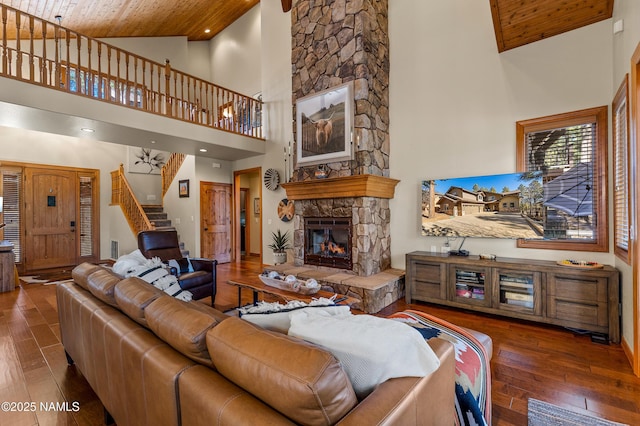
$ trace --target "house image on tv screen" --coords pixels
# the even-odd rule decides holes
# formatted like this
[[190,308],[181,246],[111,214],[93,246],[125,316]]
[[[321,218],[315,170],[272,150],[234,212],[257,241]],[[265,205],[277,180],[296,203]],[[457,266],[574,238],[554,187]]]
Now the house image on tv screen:
[[511,238],[544,239],[544,223],[543,186],[541,177],[523,173],[483,176],[422,181],[421,233],[425,236]]

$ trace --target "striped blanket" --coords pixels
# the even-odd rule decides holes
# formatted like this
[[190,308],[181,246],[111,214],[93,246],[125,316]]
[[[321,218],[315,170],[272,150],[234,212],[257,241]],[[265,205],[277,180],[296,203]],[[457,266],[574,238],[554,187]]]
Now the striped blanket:
[[114,272],[126,277],[138,277],[151,284],[155,287],[176,298],[181,300],[188,301],[192,301],[192,293],[181,288],[176,277],[169,272],[167,265],[163,264],[160,258],[156,257],[149,259],[144,258],[138,249],[130,254],[120,256],[113,266]]
[[456,360],[456,382],[455,386],[456,396],[456,425],[491,425],[491,378],[489,360],[484,347],[479,343],[475,337],[462,328],[434,316],[418,311],[408,310],[390,315],[389,318],[404,322],[414,327],[424,336],[426,341],[437,336],[454,344]]

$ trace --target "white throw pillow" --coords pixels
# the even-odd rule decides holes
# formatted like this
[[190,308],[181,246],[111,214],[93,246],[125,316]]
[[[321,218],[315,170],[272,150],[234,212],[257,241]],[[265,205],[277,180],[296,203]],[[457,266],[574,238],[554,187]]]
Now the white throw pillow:
[[359,399],[365,398],[379,384],[396,377],[424,377],[439,368],[439,359],[418,331],[404,323],[368,315],[347,315],[333,316],[323,311],[307,309],[291,313],[291,325],[289,329],[289,335],[297,337],[321,346],[333,353],[341,362]]

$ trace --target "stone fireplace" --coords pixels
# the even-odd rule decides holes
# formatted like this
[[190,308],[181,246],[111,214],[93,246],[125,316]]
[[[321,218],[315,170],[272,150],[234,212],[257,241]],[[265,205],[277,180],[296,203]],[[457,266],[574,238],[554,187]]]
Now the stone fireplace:
[[304,264],[311,265],[334,267],[340,269],[352,270],[352,224],[351,217],[332,217],[326,218],[304,217],[304,245],[303,249],[304,257]]
[[[390,222],[389,199],[393,197],[398,180],[374,175],[357,175],[283,184],[289,199],[295,200],[294,231],[294,264],[298,266],[307,265],[325,266],[349,270],[354,274],[360,276],[368,276],[382,272],[390,267]],[[340,234],[333,234],[336,243],[350,252],[345,255],[329,255],[322,245],[325,241],[325,236],[330,224],[337,226]],[[312,252],[311,259],[308,251]]]

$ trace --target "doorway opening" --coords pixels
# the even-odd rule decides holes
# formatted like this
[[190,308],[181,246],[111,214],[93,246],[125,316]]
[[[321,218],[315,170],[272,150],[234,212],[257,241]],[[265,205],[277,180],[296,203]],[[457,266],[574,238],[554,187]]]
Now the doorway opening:
[[261,215],[262,193],[261,167],[234,171],[234,187],[233,191],[234,197],[233,203],[234,207],[233,236],[234,234],[234,258],[236,262],[245,261],[252,261],[262,263],[262,219]]

